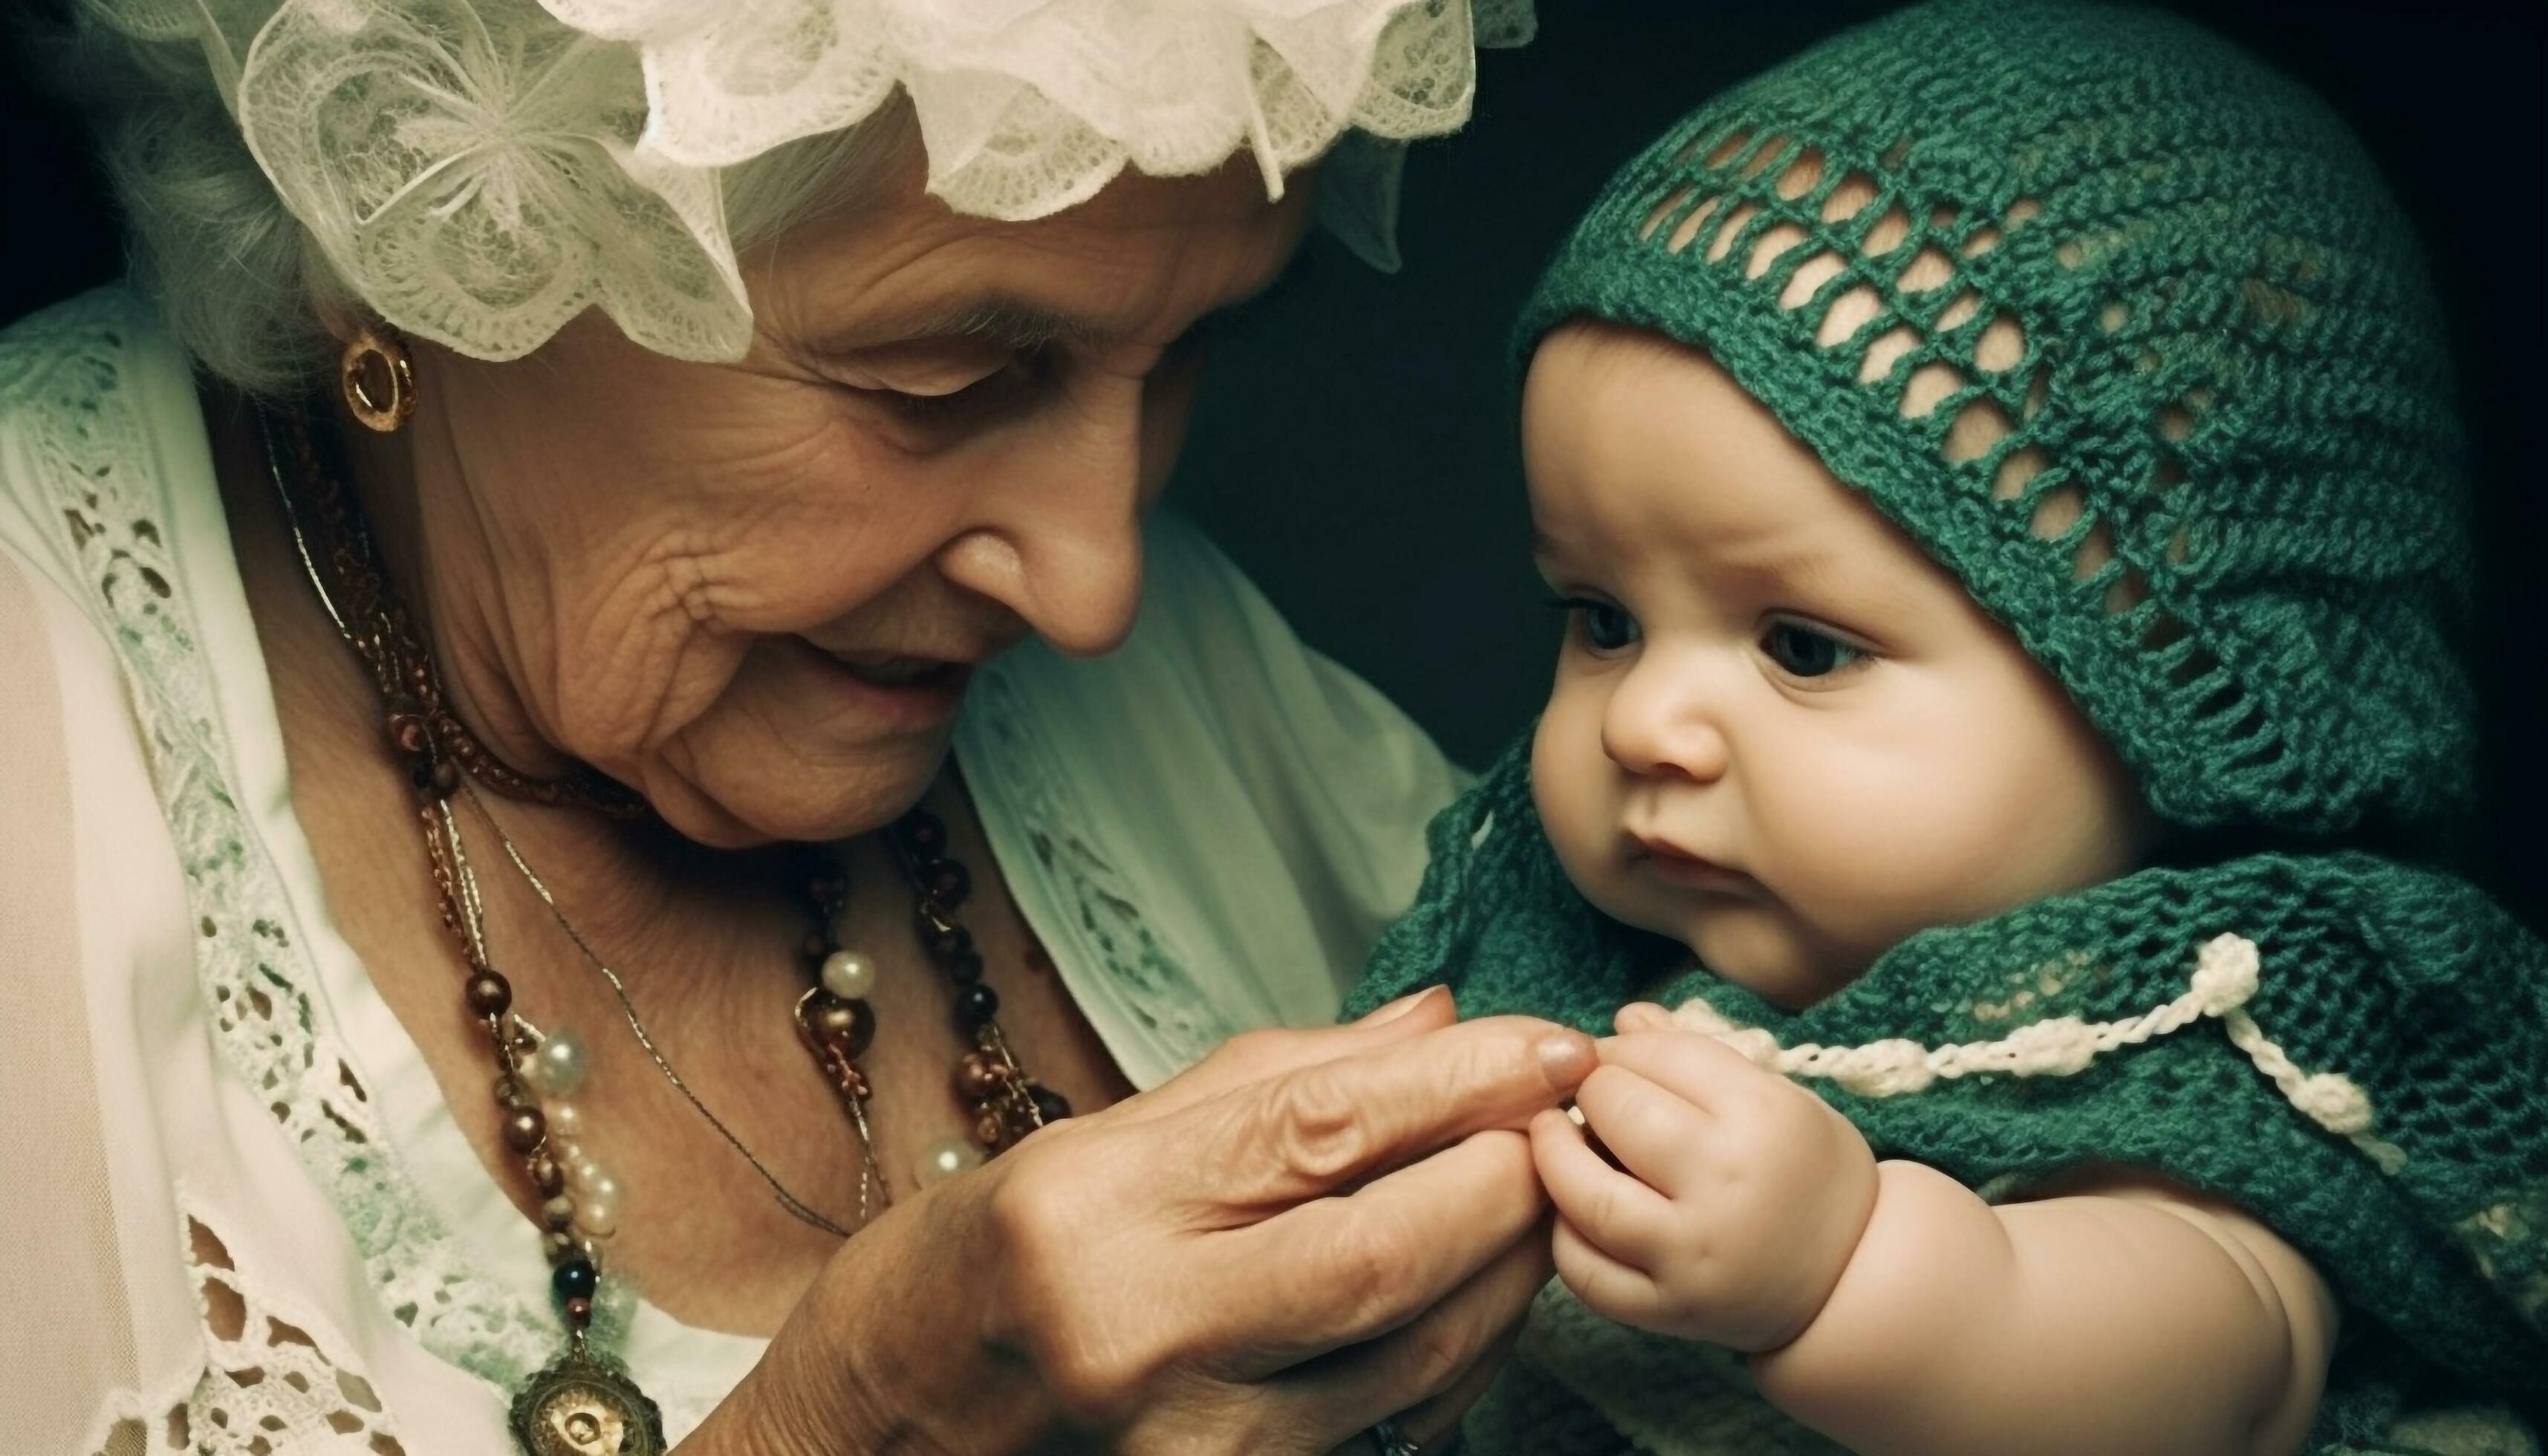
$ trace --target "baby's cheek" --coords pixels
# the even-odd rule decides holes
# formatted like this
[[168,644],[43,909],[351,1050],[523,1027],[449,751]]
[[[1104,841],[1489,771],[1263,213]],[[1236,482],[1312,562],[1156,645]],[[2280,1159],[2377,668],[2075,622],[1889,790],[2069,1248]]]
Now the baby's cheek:
[[1543,713],[1532,745],[1532,786],[1534,802],[1544,830],[1570,879],[1605,913],[1621,916],[1617,892],[1620,873],[1614,842],[1617,832],[1617,774],[1600,744],[1600,706],[1590,695],[1561,682]]
[[1991,817],[1973,798],[1974,768],[1909,752],[1898,742],[1804,741],[1788,743],[1792,762],[1773,781],[1753,780],[1763,832],[1774,842],[1774,885],[1792,909],[1854,972],[1905,936],[1930,926],[1968,917],[1976,870],[1995,861]]

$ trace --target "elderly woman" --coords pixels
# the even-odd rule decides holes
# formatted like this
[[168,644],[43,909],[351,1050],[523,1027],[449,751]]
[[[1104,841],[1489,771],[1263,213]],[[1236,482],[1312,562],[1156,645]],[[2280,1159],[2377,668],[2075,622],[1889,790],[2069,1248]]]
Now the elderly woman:
[[0,338],[0,895],[16,1034],[2,1058],[12,1450],[686,1451],[998,1451],[1092,1443],[1139,1451],[1411,1449],[1448,1430],[1546,1271],[1521,1123],[1583,1076],[1589,1042],[1525,1019],[1459,1025],[1439,995],[1327,1028],[1340,985],[1420,872],[1420,828],[1458,776],[1385,701],[1300,645],[1232,568],[1185,526],[1144,519],[1180,441],[1203,319],[1267,286],[1310,226],[1315,163],[1331,212],[1383,246],[1391,141],[1457,126],[1486,22],[1457,1],[1025,6],[538,0],[91,0],[88,49],[144,287],[69,300]]

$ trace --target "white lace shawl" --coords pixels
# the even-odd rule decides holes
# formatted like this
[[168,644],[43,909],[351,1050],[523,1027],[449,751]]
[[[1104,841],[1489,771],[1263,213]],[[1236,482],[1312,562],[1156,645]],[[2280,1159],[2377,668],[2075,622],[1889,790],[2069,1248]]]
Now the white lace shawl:
[[1128,167],[1155,176],[1197,176],[1246,151],[1277,198],[1286,174],[1333,150],[1320,216],[1367,259],[1394,267],[1398,183],[1405,142],[1457,130],[1471,114],[1477,46],[1520,46],[1535,27],[1530,0],[82,0],[107,24],[145,40],[196,42],[256,161],[341,281],[394,325],[482,359],[518,358],[589,307],[603,309],[638,344],[682,358],[735,359],[749,343],[752,323],[718,173],[791,140],[859,124],[897,93],[908,98],[927,157],[929,190],[960,214],[1012,221],[1040,218],[1083,202]]
[[[0,1027],[0,1444],[13,1452],[503,1450],[502,1385],[548,1358],[559,1340],[535,1233],[474,1157],[415,1051],[333,928],[291,805],[270,694],[228,544],[189,372],[142,304],[113,288],[44,313],[0,335],[0,963],[8,966],[11,1015]],[[1082,1007],[1133,1081],[1154,1084],[1242,1027],[1325,1021],[1383,920],[1411,896],[1421,865],[1420,825],[1459,785],[1428,740],[1368,687],[1302,647],[1242,578],[1187,525],[1154,528],[1145,612],[1124,652],[1090,665],[1024,648],[982,675],[957,744],[1004,874]],[[758,1359],[759,1341],[690,1328],[640,1303],[614,1320],[621,1348],[680,1435]]]

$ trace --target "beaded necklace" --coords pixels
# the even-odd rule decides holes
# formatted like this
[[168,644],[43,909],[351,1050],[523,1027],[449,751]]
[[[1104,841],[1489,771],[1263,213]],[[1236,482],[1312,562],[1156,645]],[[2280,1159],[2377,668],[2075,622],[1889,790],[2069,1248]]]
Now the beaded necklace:
[[[513,864],[590,965],[610,985],[631,1032],[665,1077],[760,1174],[792,1217],[846,1238],[890,1202],[865,1109],[873,1090],[859,1061],[874,1039],[873,960],[843,944],[849,882],[837,864],[823,861],[806,876],[813,923],[801,950],[813,981],[792,1005],[798,1035],[852,1121],[861,1158],[859,1220],[845,1228],[794,1196],[688,1086],[647,1032],[623,980],[568,919],[546,885],[477,797],[477,783],[509,797],[630,821],[652,812],[636,792],[585,766],[548,780],[519,774],[488,751],[450,709],[426,643],[391,588],[375,542],[340,472],[325,469],[305,410],[258,410],[268,469],[301,561],[328,618],[366,666],[383,697],[388,747],[409,772],[439,910],[464,964],[463,1003],[487,1034],[498,1070],[493,1089],[503,1141],[540,1200],[539,1219],[568,1341],[561,1355],[518,1387],[509,1414],[516,1442],[533,1456],[655,1456],[668,1449],[658,1410],[619,1361],[589,1340],[607,1243],[617,1229],[623,1186],[584,1150],[585,1115],[571,1099],[586,1077],[590,1050],[580,1035],[561,1027],[543,1031],[515,1009],[510,981],[491,963],[479,885],[453,800],[464,792]],[[925,1152],[918,1171],[924,1185],[964,1170],[1071,1112],[1065,1099],[1026,1075],[997,1020],[998,1002],[971,935],[953,918],[971,893],[970,871],[951,855],[944,821],[916,807],[891,826],[887,842],[914,899],[913,926],[923,952],[954,987],[953,1019],[970,1046],[955,1066],[955,1092],[970,1117],[969,1138],[942,1138]]]

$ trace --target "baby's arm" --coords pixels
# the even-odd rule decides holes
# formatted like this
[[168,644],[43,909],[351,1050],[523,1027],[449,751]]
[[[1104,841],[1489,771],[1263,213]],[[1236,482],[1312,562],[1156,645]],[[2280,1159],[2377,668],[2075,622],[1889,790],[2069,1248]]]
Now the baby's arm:
[[1761,1392],[1784,1410],[1867,1456],[1921,1452],[2056,1451],[2287,1453],[2298,1449],[2314,1415],[2337,1317],[2327,1286],[2294,1248],[2243,1213],[2157,1181],[2123,1173],[2065,1196],[1993,1208],[1946,1176],[1914,1162],[1881,1163],[1876,1207],[1831,1297],[1797,1339],[1751,1361]]
[[2237,1211],[2129,1171],[2078,1181],[2061,1196],[1996,1209],[1938,1172],[1906,1161],[1876,1164],[1852,1128],[1818,1100],[1696,1034],[1658,1028],[1659,1016],[1634,1007],[1577,1099],[1590,1125],[1634,1176],[1613,1171],[1563,1118],[1545,1114],[1533,1128],[1535,1154],[1560,1216],[1555,1249],[1560,1276],[1592,1308],[1634,1325],[1748,1350],[1762,1393],[1790,1413],[1868,1456],[1923,1452],[2287,1452],[2298,1447],[2315,1410],[2335,1317],[2324,1283],[2289,1245]]

